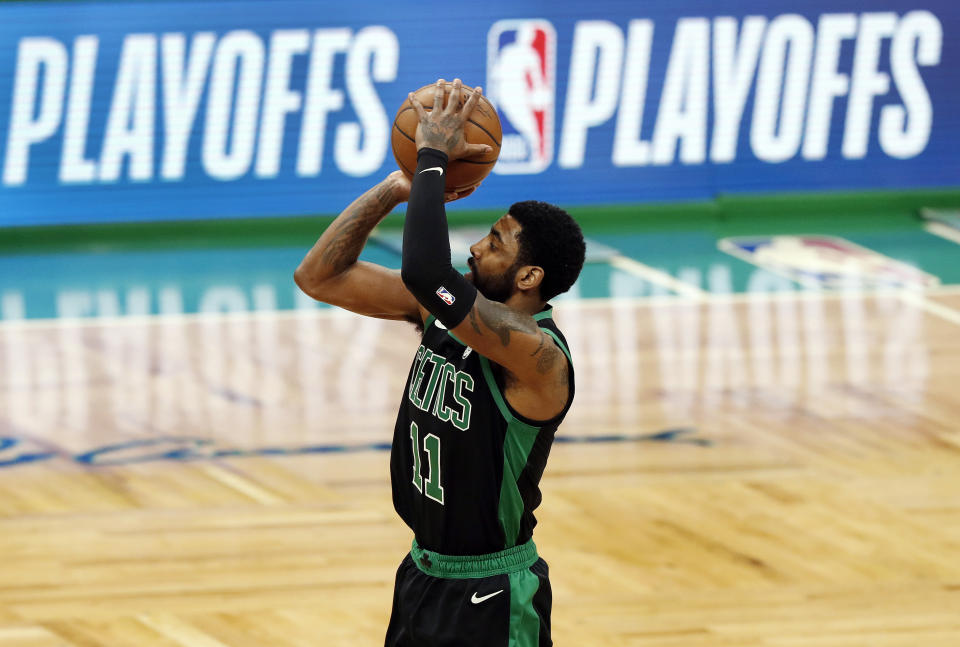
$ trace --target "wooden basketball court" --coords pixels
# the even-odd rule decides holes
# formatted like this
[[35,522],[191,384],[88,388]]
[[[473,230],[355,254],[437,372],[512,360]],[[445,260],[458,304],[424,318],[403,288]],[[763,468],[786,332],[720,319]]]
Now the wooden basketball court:
[[[558,647],[957,647],[960,635],[960,290],[942,288],[923,292],[805,292],[566,301],[556,308],[577,364],[577,398],[548,464],[535,540],[552,569],[554,639]],[[411,326],[327,311],[0,323],[0,635],[0,647],[282,647],[379,645],[388,620],[394,573],[412,538],[391,507],[386,446],[417,336]]]

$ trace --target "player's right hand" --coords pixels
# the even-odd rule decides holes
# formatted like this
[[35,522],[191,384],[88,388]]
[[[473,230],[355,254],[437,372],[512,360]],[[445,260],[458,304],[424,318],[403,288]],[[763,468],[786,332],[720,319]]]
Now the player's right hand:
[[433,108],[428,112],[412,92],[407,96],[417,113],[419,120],[415,137],[417,150],[426,147],[444,152],[452,160],[488,154],[493,150],[489,145],[468,143],[464,135],[464,127],[482,94],[482,87],[473,88],[461,109],[460,100],[462,84],[461,79],[455,79],[446,106],[443,106],[446,84],[443,79],[439,79],[435,87]]

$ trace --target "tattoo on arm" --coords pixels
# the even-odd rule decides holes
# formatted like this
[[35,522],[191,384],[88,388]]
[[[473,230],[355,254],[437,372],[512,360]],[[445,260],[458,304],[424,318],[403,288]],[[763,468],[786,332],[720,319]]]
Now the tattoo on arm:
[[549,373],[553,368],[558,358],[560,351],[552,344],[545,349],[538,359],[536,368],[538,373],[543,374]]
[[537,362],[536,369],[539,374],[546,374],[552,369],[557,359],[558,350],[550,339],[547,344],[547,334],[541,331],[540,336],[540,342],[537,348],[531,355],[531,357],[539,355]]
[[544,340],[545,334],[541,331],[539,338],[539,344],[537,348],[531,353],[531,357],[535,356],[543,350],[544,344]]
[[[529,357],[537,357],[536,370],[540,375],[546,375],[555,369],[558,360],[562,358],[562,352],[535,323],[499,304],[482,303],[478,302],[470,312],[470,323],[475,332],[483,334],[478,322],[478,317],[489,330],[495,333],[504,347],[509,345],[511,332],[532,333],[539,330],[539,343],[536,349],[531,353]],[[567,380],[566,371],[562,371],[563,375],[562,379]]]
[[395,205],[388,187],[381,185],[359,199],[344,215],[344,220],[334,224],[335,229],[331,232],[332,237],[325,246],[321,258],[322,263],[332,267],[335,273],[340,273],[356,261],[371,230]]
[[469,316],[471,325],[474,331],[478,334],[482,335],[482,331],[480,327],[477,319],[477,315],[478,307],[475,305],[470,311]]
[[[482,303],[478,302],[473,310],[478,311],[480,318],[486,327],[497,335],[501,343],[505,347],[509,345],[511,331],[533,333],[536,325],[531,321],[527,322],[508,308],[499,304]],[[471,320],[471,324],[475,325],[475,321]]]
[[340,273],[357,260],[363,244],[366,239],[367,229],[361,215],[357,210],[351,210],[344,221],[336,226],[332,238],[323,250],[321,260],[324,264],[332,267],[335,273]]

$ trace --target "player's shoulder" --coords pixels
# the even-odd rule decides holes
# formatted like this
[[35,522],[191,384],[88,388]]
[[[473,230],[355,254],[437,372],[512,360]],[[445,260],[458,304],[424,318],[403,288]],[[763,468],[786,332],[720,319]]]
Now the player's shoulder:
[[553,306],[548,304],[544,309],[532,316],[539,327],[547,332],[557,343],[568,357],[570,355],[567,342],[564,334],[553,318]]

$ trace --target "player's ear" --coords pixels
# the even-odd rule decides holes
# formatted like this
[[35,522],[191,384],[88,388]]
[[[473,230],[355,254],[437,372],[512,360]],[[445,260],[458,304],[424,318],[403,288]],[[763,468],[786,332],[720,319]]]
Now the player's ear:
[[544,272],[543,268],[539,266],[523,266],[517,270],[516,284],[519,289],[524,290],[528,290],[536,288],[542,283]]

